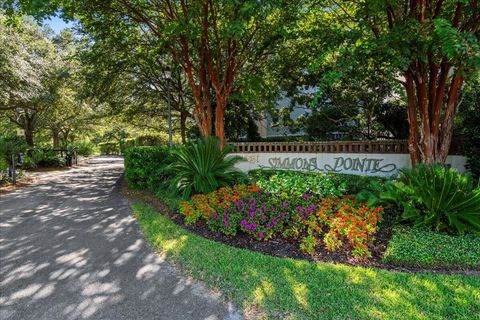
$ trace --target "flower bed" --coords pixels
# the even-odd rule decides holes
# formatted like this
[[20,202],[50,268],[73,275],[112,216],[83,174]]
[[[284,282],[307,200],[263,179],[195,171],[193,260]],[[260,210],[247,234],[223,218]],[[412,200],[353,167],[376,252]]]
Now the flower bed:
[[232,187],[226,187],[206,195],[196,195],[189,201],[180,203],[180,211],[187,224],[203,222],[212,231],[235,237],[240,232],[250,235],[254,239],[260,241],[267,241],[273,237],[278,236],[300,242],[300,249],[309,254],[314,254],[315,250],[322,246],[331,253],[342,247],[347,247],[353,256],[367,257],[371,255],[366,245],[373,241],[383,209],[368,207],[365,203],[360,203],[349,196],[329,196],[320,198],[311,194],[304,194],[300,197],[287,200],[274,194],[265,192],[253,183],[251,186],[239,185]]

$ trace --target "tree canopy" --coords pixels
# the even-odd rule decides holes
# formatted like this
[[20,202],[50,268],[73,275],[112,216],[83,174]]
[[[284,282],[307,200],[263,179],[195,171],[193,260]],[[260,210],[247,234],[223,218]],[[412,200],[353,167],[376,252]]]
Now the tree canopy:
[[[408,138],[412,163],[423,162],[430,164],[446,160],[452,141],[459,105],[479,75],[480,59],[480,9],[476,0],[436,0],[432,1],[378,0],[359,2],[336,0],[312,1],[196,0],[192,1],[96,0],[75,1],[71,0],[40,1],[28,0],[4,0],[0,39],[0,71],[5,76],[0,79],[0,110],[29,134],[40,128],[49,128],[55,145],[61,135],[65,140],[76,126],[108,117],[150,130],[165,131],[169,102],[173,111],[174,129],[184,143],[193,134],[218,136],[223,146],[226,137],[236,139],[255,130],[254,121],[267,112],[284,116],[285,124],[297,130],[302,128],[312,137],[325,139],[333,136],[353,139]],[[23,15],[32,15],[39,21],[54,14],[79,22],[74,34],[63,34],[55,38]],[[300,104],[310,110],[296,121],[290,120],[290,112]],[[276,110],[276,101],[283,96],[291,97],[291,104],[283,111]],[[89,114],[80,122],[78,114]]]

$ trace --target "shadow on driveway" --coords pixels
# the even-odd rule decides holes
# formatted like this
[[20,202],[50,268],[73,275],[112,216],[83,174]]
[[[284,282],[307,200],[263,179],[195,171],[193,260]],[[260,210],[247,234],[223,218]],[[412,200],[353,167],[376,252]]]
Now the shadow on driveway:
[[6,194],[0,194],[0,319],[222,319],[236,319],[240,317],[229,304],[224,303],[219,295],[208,291],[203,285],[182,276],[176,268],[167,263],[147,246],[131,213],[127,200],[121,196],[119,180],[123,171],[123,159],[116,157],[100,157],[90,160],[90,164],[67,171],[46,173],[37,184]]

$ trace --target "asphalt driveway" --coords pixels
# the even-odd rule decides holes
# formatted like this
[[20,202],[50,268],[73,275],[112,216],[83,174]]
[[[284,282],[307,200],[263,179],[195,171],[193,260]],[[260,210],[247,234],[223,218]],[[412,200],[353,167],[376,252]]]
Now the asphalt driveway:
[[8,194],[0,194],[0,319],[49,319],[239,319],[239,315],[216,294],[209,291],[201,284],[184,277],[177,268],[166,262],[146,244],[131,212],[127,200],[121,195],[119,182],[123,169],[122,158],[100,157],[90,160],[90,164],[65,171],[42,174],[41,180],[36,184]]

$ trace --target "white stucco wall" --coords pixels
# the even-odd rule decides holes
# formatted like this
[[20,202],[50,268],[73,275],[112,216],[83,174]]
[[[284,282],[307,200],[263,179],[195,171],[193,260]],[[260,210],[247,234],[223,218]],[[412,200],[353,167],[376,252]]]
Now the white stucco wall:
[[[241,170],[245,172],[250,170],[259,168],[301,170],[302,171],[322,171],[326,172],[330,171],[351,174],[375,176],[390,176],[396,174],[399,169],[411,166],[410,158],[408,154],[381,154],[341,153],[233,153],[246,158],[236,166]],[[466,157],[454,155],[447,158],[447,163],[462,172],[465,171]]]

